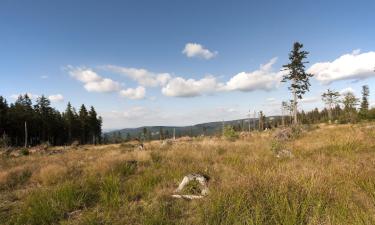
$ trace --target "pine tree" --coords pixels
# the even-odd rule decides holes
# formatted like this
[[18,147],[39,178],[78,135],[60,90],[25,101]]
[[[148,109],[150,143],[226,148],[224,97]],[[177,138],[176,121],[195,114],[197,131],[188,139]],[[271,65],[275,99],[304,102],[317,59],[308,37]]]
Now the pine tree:
[[290,63],[283,66],[284,70],[288,72],[288,74],[284,75],[282,82],[290,81],[291,83],[288,90],[291,90],[293,95],[293,119],[294,117],[293,123],[296,124],[298,123],[297,116],[297,109],[298,99],[302,99],[302,97],[306,91],[309,91],[310,81],[309,83],[309,78],[313,76],[313,75],[305,72],[305,64],[309,62],[304,61],[309,53],[302,50],[304,44],[298,43],[300,42],[295,42],[293,46],[293,50],[289,53],[289,57]]
[[368,117],[369,103],[368,99],[369,95],[369,89],[368,85],[364,85],[363,87],[362,85],[362,99],[360,108],[360,112],[359,112],[362,119],[366,119]]
[[326,92],[322,94],[322,99],[327,106],[328,108],[328,116],[330,123],[332,119],[332,110],[334,106],[335,105],[339,103],[339,99],[338,99],[340,95],[339,92],[328,89],[327,90]]
[[7,103],[6,99],[1,96],[0,97],[0,136],[1,136],[6,133],[6,129],[8,124],[8,115],[9,107]]
[[86,144],[88,139],[89,129],[89,119],[87,110],[84,104],[82,104],[79,111],[79,115],[80,129],[80,136],[81,144]]

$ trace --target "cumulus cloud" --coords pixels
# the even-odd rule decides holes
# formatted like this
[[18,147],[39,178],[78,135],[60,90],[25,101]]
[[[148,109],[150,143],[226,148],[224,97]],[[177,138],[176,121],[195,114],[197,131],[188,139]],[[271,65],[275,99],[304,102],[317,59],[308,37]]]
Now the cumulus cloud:
[[144,87],[140,86],[136,88],[129,88],[125,90],[121,90],[120,93],[121,96],[126,97],[130,99],[144,99],[146,94],[146,91]]
[[356,80],[363,79],[373,76],[375,76],[374,70],[375,64],[375,52],[370,51],[365,53],[360,53],[360,50],[354,50],[352,53],[343,55],[336,59],[330,62],[321,62],[313,64],[306,72],[314,74],[315,78],[319,81],[324,84],[329,84],[334,81],[356,79]]
[[205,94],[209,94],[214,92],[219,88],[220,84],[218,84],[216,78],[212,76],[208,76],[199,80],[191,79],[187,79],[180,77],[176,77],[172,79],[167,83],[165,87],[162,88],[162,92],[165,96],[176,97],[192,97],[199,96]]
[[123,67],[112,65],[107,65],[100,68],[116,73],[122,74],[139,83],[140,85],[148,87],[163,86],[170,80],[172,76],[168,73],[157,73],[151,72],[145,69],[139,68]]
[[355,91],[352,87],[349,87],[345,88],[339,91],[340,94],[342,95],[348,93],[348,92],[355,93]]
[[282,78],[283,73],[286,73],[282,71],[274,72],[272,71],[272,67],[276,62],[278,58],[272,58],[267,64],[261,65],[259,69],[251,72],[241,72],[232,77],[225,85],[224,89],[230,91],[237,91],[235,90],[241,91],[248,92],[256,90],[271,90],[275,88],[280,82]]
[[104,78],[97,74],[96,72],[89,68],[81,67],[76,67],[68,66],[67,68],[69,72],[70,75],[77,80],[83,83],[84,83],[84,87],[87,91],[92,92],[112,92],[120,90],[121,86],[119,83],[108,78]]
[[300,103],[315,103],[320,101],[321,99],[322,98],[318,97],[314,96],[316,97],[306,97],[302,99],[299,100]]
[[248,92],[256,90],[265,90],[269,91],[277,87],[279,84],[285,71],[272,72],[272,65],[276,62],[277,58],[272,58],[268,63],[261,65],[259,69],[255,71],[249,72],[242,72],[235,75],[226,83],[222,83],[218,82],[214,76],[208,76],[203,78],[199,80],[191,79],[187,79],[180,77],[176,77],[169,80],[167,84],[162,88],[162,92],[165,96],[176,97],[193,97],[223,91],[241,91]]
[[63,102],[64,100],[64,99],[63,95],[59,94],[55,94],[57,95],[52,95],[48,96],[48,99],[52,102]]
[[217,52],[213,52],[205,48],[201,44],[195,43],[187,43],[185,46],[185,47],[182,52],[184,54],[188,57],[191,58],[195,57],[198,58],[202,58],[207,60],[212,58],[216,56],[218,54]]

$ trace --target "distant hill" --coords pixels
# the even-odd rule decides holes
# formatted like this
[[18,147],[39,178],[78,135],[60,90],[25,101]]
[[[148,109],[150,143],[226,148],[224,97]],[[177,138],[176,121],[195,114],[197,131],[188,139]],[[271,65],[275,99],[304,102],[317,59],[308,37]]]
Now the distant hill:
[[[223,125],[229,125],[233,126],[236,130],[240,131],[249,129],[249,118],[246,119],[242,119],[227,121],[221,121],[198,124],[190,126],[146,126],[135,128],[127,128],[106,132],[105,135],[109,137],[119,136],[122,138],[126,138],[128,135],[131,138],[138,138],[143,132],[144,128],[147,128],[148,136],[154,139],[159,139],[161,129],[166,139],[173,137],[173,132],[174,128],[176,137],[187,136],[198,136],[203,135],[210,136],[220,134],[222,130]],[[276,124],[282,118],[279,116],[266,117],[267,125],[272,123]],[[251,128],[254,129],[254,122],[257,129],[259,120],[257,119],[251,118],[250,121]]]

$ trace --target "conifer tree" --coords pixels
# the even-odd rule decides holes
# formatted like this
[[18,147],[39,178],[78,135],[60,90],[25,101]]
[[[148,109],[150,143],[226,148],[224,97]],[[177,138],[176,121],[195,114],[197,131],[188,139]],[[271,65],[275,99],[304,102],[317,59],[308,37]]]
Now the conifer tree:
[[328,116],[330,123],[332,119],[332,111],[333,107],[339,103],[339,96],[340,96],[339,92],[328,89],[327,90],[326,92],[322,94],[322,99],[327,106],[328,108]]
[[364,85],[363,87],[362,85],[362,99],[360,107],[360,115],[363,119],[368,117],[369,103],[368,99],[369,95],[369,89],[368,85]]
[[294,117],[293,123],[296,124],[298,123],[297,116],[297,109],[298,99],[302,99],[302,97],[309,88],[310,84],[309,80],[313,75],[305,72],[305,65],[309,61],[304,61],[309,53],[309,52],[302,50],[304,44],[298,43],[300,42],[295,42],[292,50],[289,54],[289,58],[290,62],[282,67],[285,69],[283,70],[288,72],[283,78],[282,82],[290,81],[291,83],[288,89],[292,91],[293,99],[293,119]]

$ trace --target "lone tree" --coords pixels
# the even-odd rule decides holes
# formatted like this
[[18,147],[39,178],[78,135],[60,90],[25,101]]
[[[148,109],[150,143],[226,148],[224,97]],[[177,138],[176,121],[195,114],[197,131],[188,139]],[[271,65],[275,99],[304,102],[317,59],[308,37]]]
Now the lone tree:
[[298,43],[300,42],[295,42],[292,50],[289,54],[289,58],[290,62],[289,64],[283,65],[284,71],[288,71],[288,74],[284,75],[282,82],[290,81],[291,83],[288,90],[291,90],[293,95],[293,124],[298,124],[297,115],[297,109],[298,99],[302,99],[302,97],[306,91],[309,91],[309,86],[311,85],[308,79],[314,75],[305,72],[305,65],[309,61],[304,61],[309,53],[309,52],[302,50],[304,44]]
[[326,92],[322,94],[322,98],[323,102],[327,105],[328,114],[329,122],[331,122],[332,118],[332,111],[333,107],[339,103],[339,96],[340,96],[339,92],[328,89],[327,90]]
[[369,106],[368,98],[369,96],[369,89],[368,85],[364,85],[363,87],[362,85],[362,99],[360,107],[360,115],[362,118],[366,118],[368,114]]

